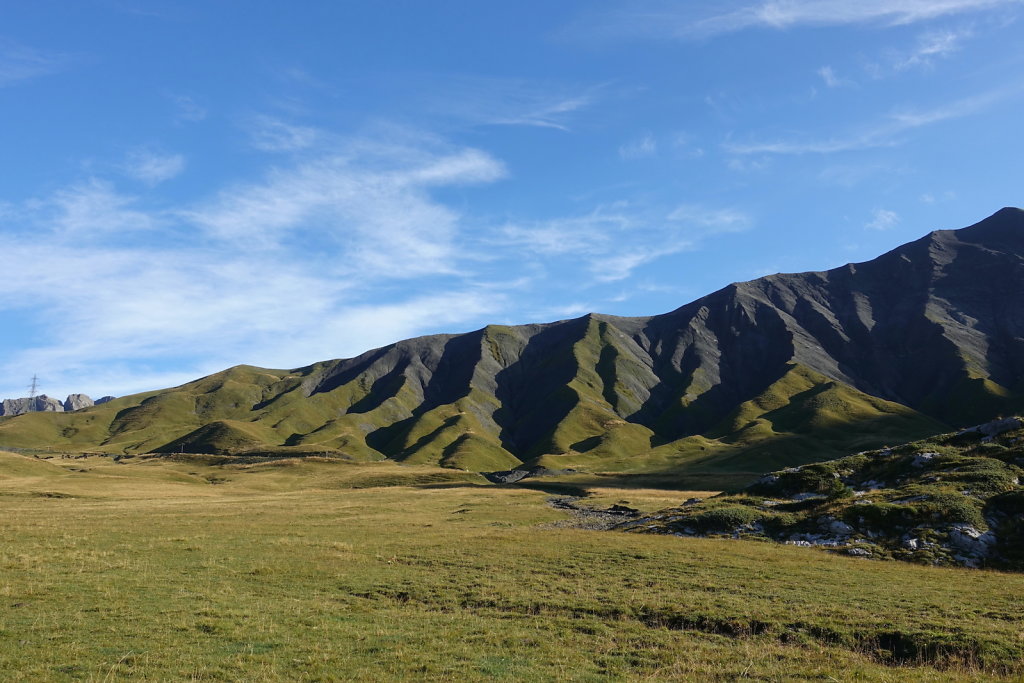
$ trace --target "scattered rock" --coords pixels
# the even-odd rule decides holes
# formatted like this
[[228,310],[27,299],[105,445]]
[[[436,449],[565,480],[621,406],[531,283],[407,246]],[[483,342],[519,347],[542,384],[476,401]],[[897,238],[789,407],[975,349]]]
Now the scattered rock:
[[913,467],[922,468],[934,458],[939,457],[939,453],[928,452],[924,453],[915,454],[910,464]]
[[994,437],[1006,432],[1024,427],[1024,421],[1017,417],[1011,417],[996,420],[962,430],[956,435],[960,436],[972,433],[979,433],[987,437]]
[[[604,510],[600,510],[583,506],[578,503],[583,498],[567,496],[548,498],[548,504],[557,509],[570,511],[574,518],[570,520],[551,523],[549,526],[560,527],[569,527],[602,530],[606,530],[623,525],[623,517],[637,517],[641,514],[639,510],[616,504]],[[639,519],[628,522],[631,527],[641,526],[647,520]]]
[[480,473],[487,479],[493,483],[500,484],[508,484],[515,483],[530,476],[529,471],[516,469],[516,470],[488,472]]
[[832,520],[828,525],[829,532],[838,536],[848,536],[854,533],[854,528],[850,525],[839,520]]
[[971,525],[958,525],[950,528],[949,535],[949,541],[951,545],[964,551],[973,557],[987,557],[996,541],[993,532],[982,532]]
[[[647,517],[642,523],[619,526],[635,532],[764,539],[801,547],[822,547],[859,557],[913,561],[936,565],[1024,570],[1018,545],[1024,507],[1024,460],[1007,448],[982,445],[979,439],[959,439],[961,433],[941,435],[903,447],[865,452],[830,462],[816,463],[764,475],[745,490],[694,501]],[[974,429],[978,434],[1024,427],[1024,418],[1001,419]],[[863,490],[850,492],[851,484]]]
[[481,472],[483,476],[493,483],[502,484],[512,484],[527,478],[552,476],[556,476],[568,474],[573,474],[578,471],[573,469],[553,470],[537,466],[529,469],[517,469],[505,471]]

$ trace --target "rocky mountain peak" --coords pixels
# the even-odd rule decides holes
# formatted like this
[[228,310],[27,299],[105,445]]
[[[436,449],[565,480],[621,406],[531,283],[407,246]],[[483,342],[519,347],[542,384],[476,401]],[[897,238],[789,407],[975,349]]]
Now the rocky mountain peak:
[[77,393],[69,395],[63,404],[64,410],[68,412],[80,409],[94,405],[94,401],[88,396],[84,394]]
[[63,402],[43,394],[33,398],[4,399],[0,404],[0,416],[11,416],[34,412],[70,412],[112,401],[114,397],[107,396],[94,402],[88,395],[78,393],[70,394]]
[[1013,207],[1006,207],[987,218],[973,225],[954,232],[961,241],[980,244],[990,247],[1019,247],[1024,245],[1024,209]]

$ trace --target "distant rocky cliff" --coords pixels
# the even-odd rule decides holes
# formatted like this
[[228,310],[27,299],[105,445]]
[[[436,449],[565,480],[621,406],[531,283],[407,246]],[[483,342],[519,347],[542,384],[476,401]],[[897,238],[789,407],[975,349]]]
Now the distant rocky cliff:
[[10,416],[33,412],[69,412],[96,405],[105,403],[115,398],[109,395],[94,402],[88,395],[76,393],[68,396],[66,400],[62,402],[45,394],[32,398],[6,399],[0,402],[0,416]]

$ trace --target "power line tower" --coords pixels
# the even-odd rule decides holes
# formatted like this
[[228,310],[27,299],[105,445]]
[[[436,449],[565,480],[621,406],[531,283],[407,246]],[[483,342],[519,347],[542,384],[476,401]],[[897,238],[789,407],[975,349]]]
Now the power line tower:
[[29,397],[30,400],[34,400],[36,396],[38,388],[38,377],[34,374],[32,378],[31,384],[29,387],[30,390]]

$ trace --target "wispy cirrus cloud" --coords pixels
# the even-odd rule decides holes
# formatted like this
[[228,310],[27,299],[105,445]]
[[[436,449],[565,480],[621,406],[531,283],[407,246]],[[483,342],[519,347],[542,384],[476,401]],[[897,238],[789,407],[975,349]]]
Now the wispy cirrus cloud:
[[[327,155],[309,157],[266,172],[263,180],[224,187],[204,202],[169,207],[149,187],[141,194],[127,194],[108,179],[88,178],[39,199],[7,207],[0,215],[0,268],[12,281],[0,310],[20,310],[31,300],[31,316],[40,326],[35,342],[0,362],[2,376],[19,376],[27,366],[47,377],[47,390],[119,394],[147,389],[171,381],[157,370],[139,373],[139,365],[157,367],[172,357],[193,376],[240,362],[290,368],[318,359],[348,356],[440,326],[456,326],[503,309],[504,295],[463,270],[476,261],[462,246],[469,231],[460,213],[433,196],[433,189],[498,180],[503,175],[503,165],[482,151],[432,141],[418,145],[353,138]],[[390,284],[418,280],[444,287],[388,295]]]
[[872,230],[887,230],[892,228],[899,224],[900,218],[896,212],[885,209],[874,209],[871,220],[865,224],[865,228]]
[[167,154],[140,147],[130,152],[123,166],[124,171],[130,176],[148,185],[153,186],[171,179],[179,175],[185,168],[186,163],[184,155],[178,154]]
[[619,156],[624,160],[635,160],[653,156],[657,154],[658,148],[657,142],[652,135],[648,133],[638,138],[624,144],[619,147]]
[[296,242],[331,252],[343,251],[348,256],[331,267],[337,273],[358,273],[367,278],[391,277],[401,279],[455,271],[460,258],[456,238],[460,217],[458,212],[432,199],[430,188],[492,182],[504,176],[504,166],[488,155],[476,149],[426,150],[401,146],[358,143],[332,150],[332,154],[270,171],[262,181],[225,188],[209,203],[183,212],[182,216],[216,240],[230,243],[240,250],[276,250]]
[[549,83],[524,79],[462,76],[450,77],[423,78],[423,85],[430,86],[424,95],[429,107],[437,112],[456,117],[475,125],[504,125],[546,128],[569,131],[575,114],[595,104],[601,98],[604,85],[585,86],[557,83]]
[[901,71],[917,67],[931,66],[935,59],[946,57],[961,49],[961,44],[972,36],[973,32],[967,29],[962,30],[948,30],[928,32],[919,36],[917,43],[913,49],[906,54],[897,56],[894,60],[894,69]]
[[827,65],[820,67],[817,71],[817,73],[828,88],[836,88],[851,84],[851,80],[839,77],[833,68],[833,67]]
[[658,1],[632,3],[626,8],[595,14],[577,23],[570,29],[571,33],[600,39],[629,38],[659,38],[684,40],[705,39],[749,29],[784,29],[804,27],[870,24],[885,26],[908,25],[950,16],[1019,7],[1022,0],[861,0],[857,2],[846,0],[774,0],[766,2],[674,3]]
[[[37,199],[0,205],[0,269],[10,281],[0,311],[31,318],[31,340],[0,361],[0,376],[21,377],[26,366],[45,377],[50,393],[122,394],[179,382],[241,362],[272,367],[295,367],[325,358],[354,356],[369,348],[424,333],[464,329],[525,312],[508,293],[560,291],[532,298],[533,305],[570,313],[607,295],[602,287],[637,284],[631,279],[650,263],[696,247],[710,235],[742,228],[752,223],[740,210],[692,205],[652,209],[649,204],[611,203],[577,215],[497,223],[490,217],[470,214],[464,199],[450,200],[451,189],[494,183],[507,174],[502,162],[480,149],[458,145],[415,131],[388,129],[377,134],[348,137],[322,131],[317,145],[279,156],[254,179],[219,185],[198,199],[179,200],[155,180],[167,176],[176,164],[139,157],[135,176],[142,184],[91,176]],[[162,369],[172,363],[182,369],[169,374]],[[124,174],[126,165],[109,165]]]
[[44,51],[9,40],[0,39],[0,87],[12,85],[62,71],[71,63],[71,56],[63,53]]
[[1020,94],[1022,87],[1013,86],[958,100],[928,109],[896,109],[875,124],[834,137],[824,138],[794,138],[744,143],[730,141],[722,146],[726,152],[738,155],[784,155],[827,154],[893,146],[902,143],[901,136],[913,130],[948,120],[962,118],[978,114],[1003,101]]
[[152,230],[159,222],[159,217],[139,207],[138,198],[118,191],[110,181],[96,178],[90,178],[54,192],[47,200],[30,202],[29,210],[22,212],[21,218],[28,218],[29,225],[45,226],[46,231],[63,239],[84,242],[98,242],[116,235],[119,240],[129,233]]
[[701,240],[713,235],[747,229],[753,224],[752,217],[736,208],[709,208],[697,205],[682,205],[666,213],[659,213],[635,207],[625,201],[599,206],[589,213],[577,216],[505,225],[493,241],[497,246],[512,247],[541,259],[570,256],[583,265],[594,283],[616,282],[631,277],[637,269],[660,258],[696,248]]
[[194,97],[182,94],[166,93],[165,95],[175,108],[175,117],[178,122],[188,122],[192,123],[203,121],[208,116],[208,112],[207,108],[198,103]]
[[257,149],[270,152],[293,152],[306,149],[312,146],[323,136],[315,127],[296,125],[268,115],[258,115],[251,118],[246,125],[251,145]]

